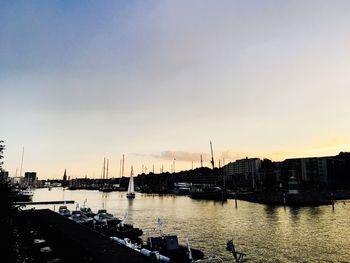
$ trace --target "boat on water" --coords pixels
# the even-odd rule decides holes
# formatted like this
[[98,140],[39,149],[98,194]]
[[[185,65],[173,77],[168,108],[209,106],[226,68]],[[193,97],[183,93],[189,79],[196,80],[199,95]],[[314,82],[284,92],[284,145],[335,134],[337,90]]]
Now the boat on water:
[[92,208],[86,207],[81,207],[80,210],[81,213],[86,216],[92,218],[97,215],[95,214],[97,213],[95,213],[90,209]]
[[129,181],[128,190],[126,195],[128,199],[134,199],[135,197],[134,183],[133,174],[133,166],[131,166],[131,175]]
[[186,262],[190,263],[197,262],[197,260],[203,259],[204,255],[201,251],[197,250],[192,250],[192,255],[190,256],[186,247],[178,245],[178,240],[176,235],[165,235],[160,237],[153,237],[147,241],[147,245],[132,243],[130,239],[126,238],[122,239],[117,237],[110,237],[111,240],[115,241],[118,245],[125,246],[141,254],[150,258],[155,261],[160,262],[166,263],[171,262],[176,263],[176,262],[180,263]]
[[130,239],[126,238],[122,239],[117,237],[112,236],[114,237],[110,237],[110,239],[118,244],[118,245],[127,247],[128,248],[151,259],[153,261],[159,262],[162,263],[168,263],[173,262],[170,258],[163,255],[158,252],[160,251],[153,251],[142,247],[142,245],[136,243],[132,243]]
[[[98,214],[94,213],[89,207],[85,207],[85,201],[84,203],[84,207],[81,207],[79,212],[84,216],[93,219],[93,224],[89,226],[102,233],[107,236],[116,236],[119,238],[128,238],[134,241],[139,241],[139,237],[143,235],[142,229],[134,227],[132,224],[127,224],[123,222],[127,216],[127,212],[124,218],[124,220],[120,220],[115,217],[116,220],[115,222],[111,222],[103,221],[103,216],[101,216],[101,210],[99,210],[100,214],[99,219],[99,223],[95,218]],[[114,217],[114,216],[109,213],[110,217]]]
[[80,211],[72,211],[71,216],[68,218],[78,223],[89,227],[93,227],[93,222],[94,224],[93,218],[89,217],[85,215]]
[[105,227],[109,228],[117,226],[121,221],[120,219],[109,213],[108,213],[106,209],[99,209],[97,213],[93,218],[95,223],[95,227]]
[[219,187],[215,186],[209,186],[211,187],[207,187],[193,190],[189,195],[190,198],[195,199],[209,200],[222,201],[226,201],[227,199],[226,191],[223,189]]
[[71,215],[71,211],[66,207],[68,206],[60,206],[58,212],[59,214],[66,217],[70,217]]
[[188,250],[186,246],[179,245],[178,239],[177,235],[164,235],[163,234],[156,236],[151,236],[147,238],[147,244],[143,247],[152,251],[159,251],[163,255],[170,258],[172,262],[187,262],[189,263],[203,258],[205,254],[201,251],[196,249],[191,249],[191,256],[189,255]]
[[177,235],[173,234],[171,235],[167,234],[163,234],[161,229],[163,226],[163,222],[158,217],[157,222],[157,228],[147,231],[147,240],[146,245],[143,245],[142,247],[151,251],[159,251],[159,253],[171,259],[171,262],[186,262],[191,263],[204,257],[204,253],[202,251],[195,249],[189,249],[188,240],[186,246],[179,245],[178,239]]
[[103,185],[103,186],[99,188],[99,191],[106,192],[111,192],[116,190],[112,185],[107,184]]
[[18,198],[19,199],[23,201],[31,201],[34,194],[34,192],[30,189],[23,189],[19,191],[17,196]]
[[32,190],[29,188],[21,188],[17,186],[12,191],[12,195],[15,201],[18,202],[18,201],[22,202],[31,201],[34,194],[33,190]]

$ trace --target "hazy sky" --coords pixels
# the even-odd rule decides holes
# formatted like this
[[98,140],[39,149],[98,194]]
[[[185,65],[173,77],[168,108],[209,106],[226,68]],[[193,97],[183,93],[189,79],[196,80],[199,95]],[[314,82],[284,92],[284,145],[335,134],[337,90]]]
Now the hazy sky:
[[0,1],[0,87],[1,109],[0,139],[6,141],[5,166],[13,176],[20,169],[22,146],[25,150],[23,171],[37,171],[39,178],[62,178],[65,167],[70,177],[101,177],[103,157],[110,158],[110,176],[119,176],[121,156],[125,154],[126,176],[132,163],[137,174],[143,163],[150,172],[154,163],[157,173],[163,163],[165,170],[170,170],[175,157],[177,170],[191,168],[192,162],[198,167],[201,152],[205,157],[205,165],[209,165],[209,141],[213,140],[215,162],[224,158],[226,163],[246,156],[282,160],[289,157],[331,155],[350,149],[350,1],[204,1],[49,1]]

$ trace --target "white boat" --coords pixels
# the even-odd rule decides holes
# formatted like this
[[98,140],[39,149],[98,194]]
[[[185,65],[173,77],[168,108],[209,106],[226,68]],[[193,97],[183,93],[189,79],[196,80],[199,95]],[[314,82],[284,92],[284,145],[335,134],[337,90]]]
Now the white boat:
[[14,198],[15,200],[20,202],[22,201],[26,202],[31,201],[34,193],[31,189],[21,189],[17,187],[16,187],[12,190],[13,192]]
[[22,196],[23,199],[31,200],[33,196],[34,192],[32,190],[28,189],[22,189],[24,190],[20,190],[19,195]]
[[132,199],[135,198],[134,184],[133,175],[133,168],[131,165],[131,176],[130,176],[128,188],[127,195],[126,195],[128,199]]

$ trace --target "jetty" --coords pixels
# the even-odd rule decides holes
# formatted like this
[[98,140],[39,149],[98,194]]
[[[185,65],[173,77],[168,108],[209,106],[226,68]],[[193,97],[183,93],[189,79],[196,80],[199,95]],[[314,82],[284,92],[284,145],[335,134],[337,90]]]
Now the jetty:
[[48,209],[31,210],[26,210],[21,212],[22,215],[17,219],[21,226],[22,230],[31,233],[35,232],[40,234],[41,239],[44,239],[60,260],[64,262],[102,262],[106,263],[123,262],[127,263],[140,262],[150,262],[150,259],[136,253],[130,249],[119,246],[113,242],[107,237],[91,229],[66,218]]
[[21,205],[19,206],[26,205],[46,205],[55,204],[53,205],[58,204],[73,204],[76,202],[72,200],[67,200],[69,201],[43,201],[33,202],[29,201],[25,202],[14,202],[15,205]]

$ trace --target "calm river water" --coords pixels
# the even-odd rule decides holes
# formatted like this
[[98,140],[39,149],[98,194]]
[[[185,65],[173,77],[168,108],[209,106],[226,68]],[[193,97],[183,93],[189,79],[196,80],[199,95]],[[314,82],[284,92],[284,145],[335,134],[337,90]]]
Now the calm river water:
[[[97,191],[79,190],[73,191],[54,188],[50,191],[44,188],[35,190],[33,201],[73,200],[81,205],[87,198],[87,205],[94,211],[103,208],[120,218],[128,211],[127,222],[132,223],[137,227],[144,229],[156,227],[156,223],[158,216],[163,223],[163,232],[168,234],[177,233],[180,243],[184,244],[187,236],[192,247],[200,249],[207,255],[218,255],[226,262],[233,262],[233,257],[226,249],[226,240],[233,239],[236,249],[247,254],[247,262],[350,262],[350,202],[340,202],[336,203],[334,212],[330,206],[325,206],[309,208],[294,208],[272,207],[238,200],[238,209],[234,205],[234,200],[229,200],[225,203],[210,201],[203,201],[193,200],[184,196],[162,196],[137,193],[135,200],[130,201],[126,199],[125,193],[119,192],[104,193]],[[54,210],[54,205],[48,206],[39,206],[36,208],[49,208]],[[75,210],[76,204],[70,204],[67,208]]]

